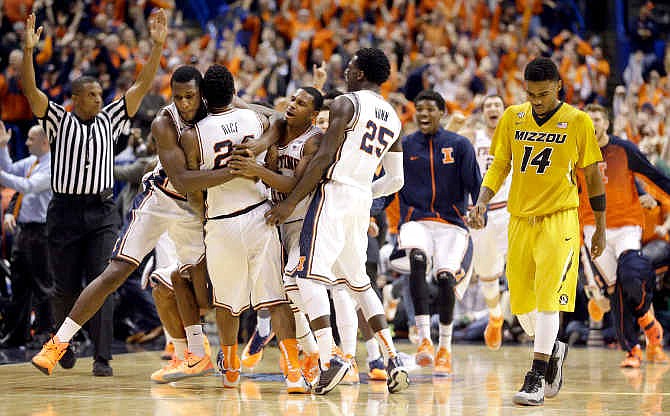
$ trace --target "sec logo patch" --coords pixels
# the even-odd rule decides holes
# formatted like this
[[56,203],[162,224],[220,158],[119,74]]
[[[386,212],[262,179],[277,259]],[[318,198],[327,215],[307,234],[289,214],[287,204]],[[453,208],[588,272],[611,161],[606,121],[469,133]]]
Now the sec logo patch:
[[567,295],[566,294],[562,294],[559,299],[560,306],[561,305],[567,305],[569,300]]

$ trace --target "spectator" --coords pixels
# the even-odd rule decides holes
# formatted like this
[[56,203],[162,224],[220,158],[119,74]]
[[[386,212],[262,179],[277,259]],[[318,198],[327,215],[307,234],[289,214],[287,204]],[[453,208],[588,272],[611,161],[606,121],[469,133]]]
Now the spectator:
[[5,71],[0,77],[0,119],[6,123],[8,128],[12,130],[14,135],[11,152],[15,159],[22,159],[29,155],[25,143],[27,132],[33,122],[29,104],[27,99],[23,94],[20,73],[20,67],[23,56],[23,51],[16,49],[9,54],[9,65]]
[[47,240],[46,225],[47,207],[52,196],[50,185],[51,169],[50,147],[45,131],[39,126],[33,126],[28,133],[27,145],[31,156],[13,163],[10,158],[7,146],[11,136],[11,130],[7,130],[0,121],[0,185],[15,189],[18,193],[12,209],[5,214],[4,223],[6,229],[14,234],[11,256],[12,307],[8,313],[14,326],[2,341],[4,346],[22,346],[31,340],[31,312],[34,306],[36,313],[35,338],[38,345],[47,340],[52,329],[52,312],[49,304],[53,289],[53,280],[48,272],[47,261]]

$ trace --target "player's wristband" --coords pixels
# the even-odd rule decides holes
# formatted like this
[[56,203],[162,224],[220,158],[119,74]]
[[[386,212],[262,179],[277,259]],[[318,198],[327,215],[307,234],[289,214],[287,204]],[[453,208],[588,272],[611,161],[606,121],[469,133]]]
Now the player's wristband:
[[590,204],[593,211],[605,211],[606,207],[606,199],[605,194],[601,194],[601,195],[594,196],[589,198]]

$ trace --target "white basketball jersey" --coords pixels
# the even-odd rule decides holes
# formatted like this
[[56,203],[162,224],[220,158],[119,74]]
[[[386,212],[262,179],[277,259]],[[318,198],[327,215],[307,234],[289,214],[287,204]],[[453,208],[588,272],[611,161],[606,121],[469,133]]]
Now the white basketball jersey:
[[[493,162],[494,157],[490,153],[491,139],[484,130],[475,130],[475,150],[477,159],[482,177],[483,177]],[[507,177],[496,195],[492,199],[490,202],[492,204],[506,202],[508,199],[511,181],[511,172]]]
[[[291,177],[295,176],[295,170],[303,155],[304,146],[307,141],[314,136],[321,133],[321,129],[313,125],[300,135],[284,146],[277,146],[278,152],[278,168],[282,175]],[[306,213],[309,205],[310,197],[308,196],[303,199],[296,207],[292,214],[286,221],[287,222],[304,219]],[[288,195],[274,190],[271,191],[272,201],[276,203],[284,200]]]
[[[233,150],[233,146],[247,140],[258,139],[263,132],[263,125],[255,112],[245,109],[232,109],[222,113],[210,114],[195,125],[200,146],[201,158],[200,170],[213,170],[226,167]],[[207,190],[205,202],[206,218],[212,218],[224,215],[229,215],[266,200],[267,190],[262,182],[240,177],[231,180],[223,184]],[[257,156],[258,163],[264,163],[265,152]]]
[[[186,196],[181,195],[172,185],[159,159],[157,164],[153,171],[149,174],[153,177],[153,184],[161,188],[169,194],[174,194],[179,197],[184,198]],[[162,109],[167,112],[176,128],[177,138],[177,144],[180,143],[182,133],[187,128],[192,127],[192,125],[185,122],[180,116],[175,104],[171,103]]]
[[338,151],[335,160],[327,172],[327,178],[333,181],[352,186],[371,193],[371,185],[376,171],[383,157],[395,141],[399,139],[401,130],[401,123],[394,108],[380,95],[375,92],[367,90],[363,90],[343,95],[353,103],[355,109],[354,114],[345,132],[345,139]]

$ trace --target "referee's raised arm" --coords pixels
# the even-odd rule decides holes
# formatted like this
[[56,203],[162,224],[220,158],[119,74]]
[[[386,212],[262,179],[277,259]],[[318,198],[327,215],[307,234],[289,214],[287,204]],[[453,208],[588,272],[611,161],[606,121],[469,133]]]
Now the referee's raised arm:
[[24,36],[24,50],[21,71],[23,91],[28,101],[34,115],[39,118],[44,117],[48,106],[48,99],[46,95],[37,88],[33,63],[33,55],[34,49],[38,42],[43,29],[41,26],[35,32],[35,14],[30,14],[27,19]]

